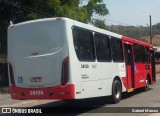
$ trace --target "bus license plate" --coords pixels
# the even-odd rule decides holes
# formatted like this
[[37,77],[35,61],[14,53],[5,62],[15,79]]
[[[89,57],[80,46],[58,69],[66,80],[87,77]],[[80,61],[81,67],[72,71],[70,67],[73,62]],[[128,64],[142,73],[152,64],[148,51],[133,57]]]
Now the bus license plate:
[[45,93],[41,90],[37,90],[33,91],[30,91],[30,94],[31,96],[36,95],[43,95]]

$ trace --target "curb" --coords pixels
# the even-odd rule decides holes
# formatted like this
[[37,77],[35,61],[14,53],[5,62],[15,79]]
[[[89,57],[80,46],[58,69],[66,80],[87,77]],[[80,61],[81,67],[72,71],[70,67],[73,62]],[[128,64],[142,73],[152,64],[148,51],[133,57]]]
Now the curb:
[[149,115],[147,116],[160,116],[160,113],[154,113]]
[[28,100],[30,101],[26,101],[18,103],[17,103],[10,105],[6,105],[0,106],[1,107],[16,107],[21,106],[32,103],[38,102],[40,100]]

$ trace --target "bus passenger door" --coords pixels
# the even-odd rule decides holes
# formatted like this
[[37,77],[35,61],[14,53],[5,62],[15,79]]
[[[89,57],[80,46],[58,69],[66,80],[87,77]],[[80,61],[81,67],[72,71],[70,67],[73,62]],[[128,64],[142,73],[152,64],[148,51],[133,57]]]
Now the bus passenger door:
[[124,44],[124,49],[125,59],[126,67],[127,79],[128,89],[134,88],[134,67],[133,58],[132,49],[132,45],[126,44]]
[[151,52],[151,62],[152,72],[152,76],[153,82],[156,82],[155,67],[155,54],[154,50],[149,51]]

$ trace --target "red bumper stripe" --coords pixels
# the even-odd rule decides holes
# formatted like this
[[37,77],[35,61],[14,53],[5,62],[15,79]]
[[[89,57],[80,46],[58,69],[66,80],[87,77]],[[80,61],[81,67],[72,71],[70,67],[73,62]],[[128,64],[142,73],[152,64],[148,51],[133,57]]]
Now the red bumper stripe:
[[12,87],[11,85],[10,90],[10,91],[12,99],[74,99],[75,97],[74,85],[72,84],[68,84],[64,86],[60,86],[45,88],[28,88]]

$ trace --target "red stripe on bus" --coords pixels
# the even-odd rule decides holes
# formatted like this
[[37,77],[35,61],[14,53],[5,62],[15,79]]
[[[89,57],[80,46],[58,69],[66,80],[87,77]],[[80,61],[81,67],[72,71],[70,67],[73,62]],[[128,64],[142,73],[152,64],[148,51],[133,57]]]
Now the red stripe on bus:
[[61,86],[52,87],[44,88],[29,88],[13,87],[11,85],[10,90],[12,99],[74,99],[75,97],[75,92],[74,85],[72,84],[68,84],[64,86],[59,85]]

